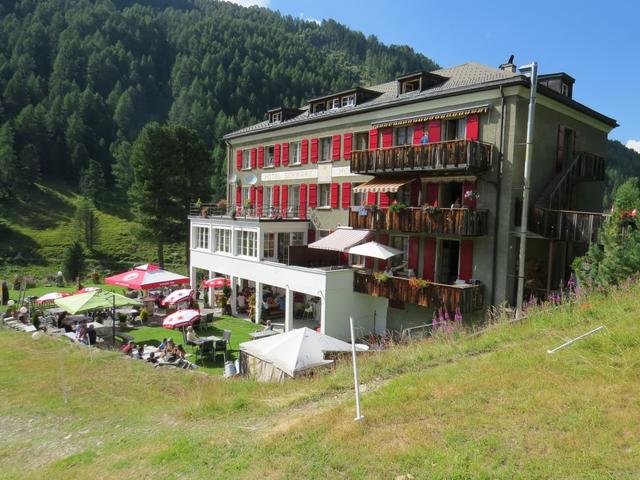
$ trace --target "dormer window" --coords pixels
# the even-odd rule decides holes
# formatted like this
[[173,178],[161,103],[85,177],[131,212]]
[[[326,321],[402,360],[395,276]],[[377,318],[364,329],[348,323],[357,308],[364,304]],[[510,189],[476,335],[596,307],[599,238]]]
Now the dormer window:
[[302,113],[302,110],[297,109],[293,108],[282,107],[279,107],[268,110],[268,117],[269,123],[278,123],[286,121],[290,119],[294,118]]
[[318,103],[314,104],[313,109],[313,113],[317,113],[322,112],[326,110],[324,101],[320,103]]
[[420,82],[419,78],[414,80],[409,80],[402,83],[402,88],[401,93],[408,93],[421,90],[420,89]]
[[336,99],[332,99],[327,102],[327,108],[328,110],[332,110],[340,108],[340,99],[338,98],[334,98]]
[[273,112],[271,119],[271,123],[280,122],[282,119],[282,112],[275,112],[274,114]]
[[342,97],[341,102],[341,106],[344,107],[351,106],[355,106],[355,94],[353,94]]
[[569,95],[569,87],[566,83],[562,83],[561,88],[561,94],[568,97]]

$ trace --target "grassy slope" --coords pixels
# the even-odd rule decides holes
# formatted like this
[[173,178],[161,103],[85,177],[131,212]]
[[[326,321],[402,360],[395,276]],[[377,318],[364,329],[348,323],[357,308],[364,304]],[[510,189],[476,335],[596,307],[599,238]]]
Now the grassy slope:
[[[636,285],[605,298],[591,298],[590,303],[535,315],[520,324],[497,325],[481,335],[453,340],[444,338],[367,356],[360,361],[365,422],[355,424],[349,363],[339,365],[334,374],[277,385],[264,385],[244,380],[226,381],[197,373],[153,370],[106,352],[89,359],[87,351],[47,339],[35,343],[28,336],[0,331],[0,376],[3,394],[0,416],[0,460],[5,478],[116,478],[160,476],[164,478],[389,478],[409,472],[418,478],[632,478],[640,474],[640,381],[640,328],[637,319],[640,308],[640,286]],[[545,350],[603,323],[607,329],[552,356]]]
[[[17,273],[41,275],[52,275],[60,269],[64,250],[78,238],[73,219],[76,207],[80,200],[79,195],[61,186],[48,184],[37,185],[29,195],[29,201],[15,201],[11,204],[0,209],[0,278],[8,278]],[[138,262],[156,261],[156,250],[153,244],[137,241],[132,231],[135,225],[128,216],[126,204],[114,194],[111,199],[101,204],[98,209],[99,227],[99,239],[88,263],[103,273],[120,271]],[[184,247],[180,245],[170,245],[165,253],[166,264],[184,269]],[[11,260],[18,252],[27,260],[22,264]]]

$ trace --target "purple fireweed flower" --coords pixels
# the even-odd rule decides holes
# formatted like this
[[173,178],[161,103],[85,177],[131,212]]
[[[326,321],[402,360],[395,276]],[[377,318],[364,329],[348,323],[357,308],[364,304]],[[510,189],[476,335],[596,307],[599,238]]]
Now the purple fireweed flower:
[[463,320],[462,314],[461,313],[459,307],[457,307],[456,310],[454,318],[454,321],[459,324],[461,324]]

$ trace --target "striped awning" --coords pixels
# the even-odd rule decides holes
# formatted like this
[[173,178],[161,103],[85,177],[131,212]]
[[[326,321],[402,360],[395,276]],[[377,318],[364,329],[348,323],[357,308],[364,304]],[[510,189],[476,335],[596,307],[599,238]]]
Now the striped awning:
[[375,192],[388,192],[395,193],[403,186],[417,179],[414,177],[395,177],[391,178],[377,177],[363,184],[357,186],[352,190],[356,193]]
[[365,240],[370,236],[372,232],[368,230],[360,230],[344,228],[339,228],[325,237],[308,245],[309,248],[337,251],[342,252],[346,251],[351,247]]
[[377,122],[373,122],[372,125],[379,128],[407,125],[432,120],[461,118],[470,115],[484,113],[488,111],[490,105],[486,104],[477,106],[460,109],[450,110],[416,115]]

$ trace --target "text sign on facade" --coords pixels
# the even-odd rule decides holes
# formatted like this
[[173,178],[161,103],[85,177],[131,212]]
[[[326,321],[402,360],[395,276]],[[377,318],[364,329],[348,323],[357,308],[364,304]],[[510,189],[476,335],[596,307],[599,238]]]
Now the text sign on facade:
[[316,179],[317,177],[319,183],[330,183],[333,177],[343,177],[354,176],[355,174],[351,173],[349,166],[339,167],[333,167],[329,164],[324,165],[322,164],[316,169],[294,170],[274,172],[266,172],[261,174],[261,182],[270,182],[291,180],[312,179]]

